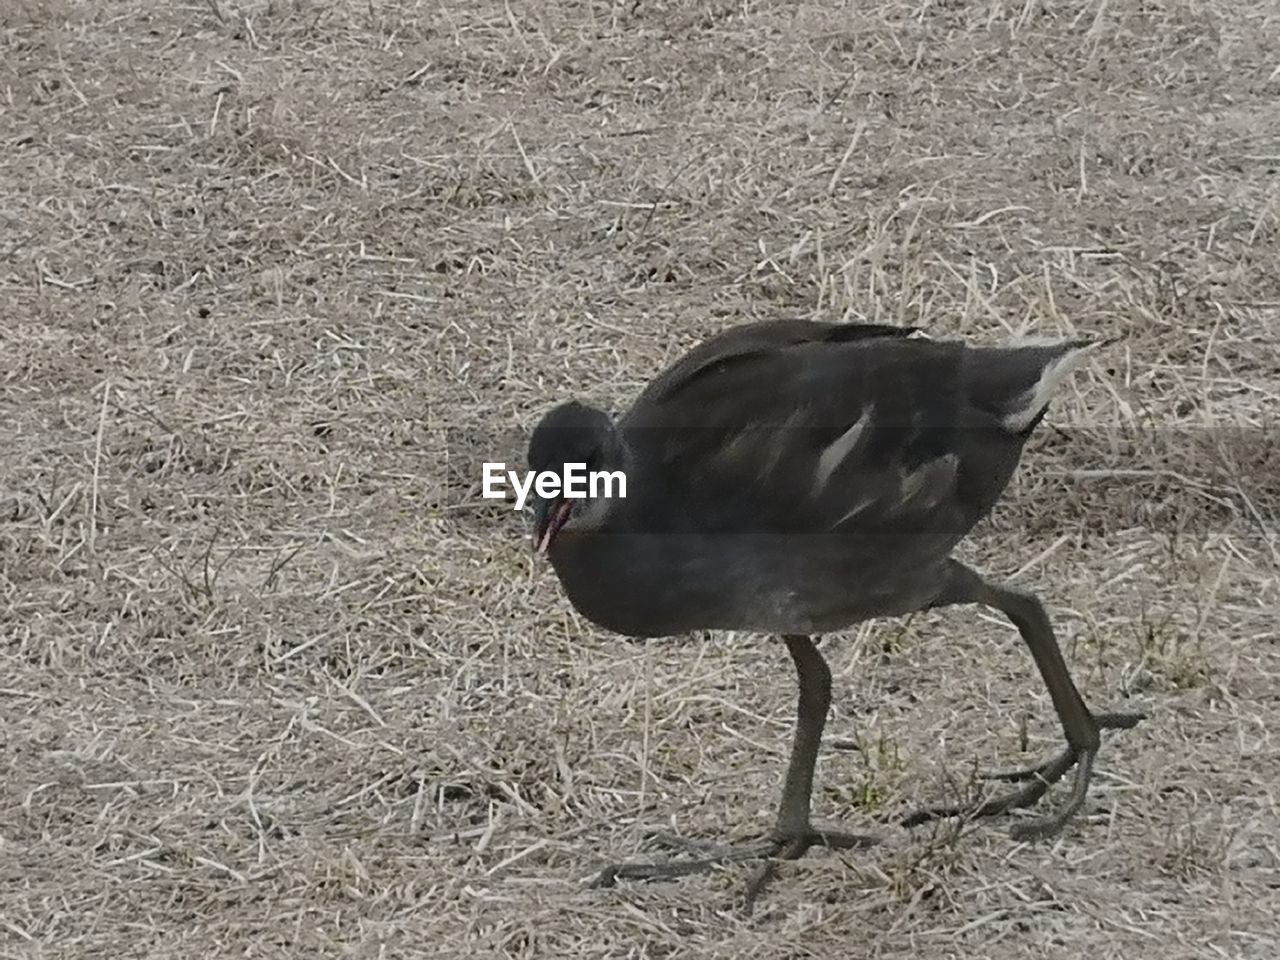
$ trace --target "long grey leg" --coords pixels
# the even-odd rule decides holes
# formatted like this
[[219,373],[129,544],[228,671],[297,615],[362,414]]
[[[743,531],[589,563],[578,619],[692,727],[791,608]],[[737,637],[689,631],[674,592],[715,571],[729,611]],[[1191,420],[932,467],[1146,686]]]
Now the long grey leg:
[[[813,782],[817,756],[830,704],[832,679],[829,666],[810,638],[802,635],[784,635],[783,639],[797,671],[799,694],[796,725],[791,754],[772,838],[777,845],[775,856],[783,860],[800,858],[812,845],[818,844],[838,849],[866,846],[875,842],[873,838],[843,831],[814,829],[810,822]],[[773,876],[775,860],[769,859],[748,882],[744,903],[745,910],[750,913],[755,902]]]
[[1068,746],[1058,757],[1033,770],[1006,778],[1029,780],[1024,788],[987,802],[971,812],[948,806],[918,812],[902,821],[909,827],[938,817],[960,815],[991,816],[1034,803],[1073,766],[1077,768],[1071,796],[1060,812],[1013,827],[1013,837],[1024,840],[1056,835],[1084,803],[1100,741],[1101,728],[1128,729],[1145,717],[1138,713],[1091,714],[1073,682],[1044,609],[1034,596],[986,581],[972,569],[952,559],[949,566],[947,585],[932,607],[977,602],[1000,610],[1014,623],[1031,652],[1059,717]]
[[783,639],[796,668],[799,690],[797,717],[792,749],[774,831],[774,837],[792,839],[806,835],[810,828],[811,797],[816,760],[830,704],[832,679],[829,665],[808,636],[786,635]]
[[748,912],[772,876],[775,859],[798,859],[813,845],[842,849],[870,846],[876,838],[837,830],[815,829],[809,821],[815,765],[831,697],[831,673],[825,659],[807,636],[789,634],[783,638],[796,669],[799,689],[797,719],[792,750],[774,829],[764,842],[737,847],[692,843],[673,837],[660,837],[666,845],[702,851],[705,855],[699,859],[681,862],[620,864],[606,868],[595,880],[595,886],[611,886],[619,879],[671,879],[711,869],[717,864],[737,860],[767,858],[768,862],[749,880],[744,905]]

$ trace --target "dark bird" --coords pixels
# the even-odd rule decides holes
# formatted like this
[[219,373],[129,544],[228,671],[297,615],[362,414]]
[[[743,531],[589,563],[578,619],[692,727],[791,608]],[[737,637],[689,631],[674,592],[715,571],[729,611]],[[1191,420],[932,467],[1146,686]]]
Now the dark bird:
[[830,702],[831,672],[810,636],[841,630],[866,620],[961,604],[981,604],[1000,610],[1014,623],[1030,650],[1064,730],[1066,745],[1058,756],[1032,769],[997,775],[1022,786],[971,809],[936,806],[905,818],[906,826],[945,816],[991,816],[1034,804],[1075,766],[1072,794],[1058,812],[1014,826],[1016,840],[1057,834],[1084,802],[1103,728],[1132,728],[1141,713],[1091,713],[1074,685],[1043,607],[1033,595],[995,583],[950,556],[957,543],[990,512],[1015,470],[1025,444],[1064,378],[1103,343],[1088,340],[982,347],[909,336],[914,330],[876,325],[783,320],[738,326],[703,342],[654,379],[619,420],[572,400],[553,409],[538,423],[527,450],[530,470],[562,473],[568,463],[626,475],[626,496],[539,499],[535,505],[534,546],[548,556],[574,608],[601,628],[634,638],[655,638],[703,630],[733,630],[781,634],[799,675],[799,707],[792,752],[774,827],[763,843],[740,849],[719,848],[700,860],[612,866],[599,879],[674,877],[736,857],[797,858],[814,844],[845,848],[874,842],[863,836],[815,828],[809,819],[814,765]]

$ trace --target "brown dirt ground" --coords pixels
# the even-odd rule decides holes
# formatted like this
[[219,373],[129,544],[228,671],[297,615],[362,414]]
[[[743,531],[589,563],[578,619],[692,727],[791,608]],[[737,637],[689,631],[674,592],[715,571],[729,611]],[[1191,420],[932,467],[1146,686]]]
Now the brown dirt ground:
[[[863,4],[353,0],[8,0],[0,6],[0,729],[0,952],[21,957],[1157,957],[1275,957],[1280,907],[1277,512],[1280,280],[1280,7],[1262,2],[985,0]],[[477,457],[520,460],[520,431],[570,392],[617,407],[679,350],[732,322],[774,316],[874,318],[989,341],[1017,332],[1124,335],[1061,399],[998,513],[965,547],[965,557],[1045,596],[1086,697],[1098,708],[1141,706],[1153,719],[1106,742],[1087,814],[1053,844],[1015,845],[1004,822],[904,832],[892,820],[919,804],[972,793],[971,769],[1035,758],[1058,743],[1049,701],[1009,625],[974,609],[871,624],[826,642],[838,689],[819,770],[818,815],[883,835],[881,847],[787,864],[751,918],[736,909],[749,866],[679,882],[590,890],[581,882],[609,860],[645,852],[648,828],[745,835],[768,824],[788,746],[795,685],[785,655],[771,638],[715,635],[634,646],[577,619],[548,569],[532,564],[521,517],[478,496]]]

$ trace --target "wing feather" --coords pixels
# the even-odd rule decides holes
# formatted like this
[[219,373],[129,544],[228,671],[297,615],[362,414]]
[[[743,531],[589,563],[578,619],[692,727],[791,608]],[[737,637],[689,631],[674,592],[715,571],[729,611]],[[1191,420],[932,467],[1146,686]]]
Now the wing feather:
[[661,464],[664,501],[682,503],[684,514],[701,529],[746,529],[793,533],[844,530],[939,509],[954,494],[956,467],[944,437],[953,427],[959,383],[958,345],[904,338],[913,331],[869,325],[853,328],[795,320],[734,329],[701,345],[652,383],[621,423],[630,443],[643,451],[642,462]]

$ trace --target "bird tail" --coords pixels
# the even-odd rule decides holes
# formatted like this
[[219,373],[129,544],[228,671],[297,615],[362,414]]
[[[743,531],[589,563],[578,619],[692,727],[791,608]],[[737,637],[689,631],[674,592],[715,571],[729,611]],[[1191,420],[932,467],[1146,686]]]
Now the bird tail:
[[969,351],[969,378],[971,395],[975,403],[996,415],[1007,430],[1018,435],[1028,435],[1045,416],[1050,401],[1065,380],[1098,350],[1116,342],[1119,338],[1081,339],[1049,343],[1015,344],[998,348],[980,348]]

